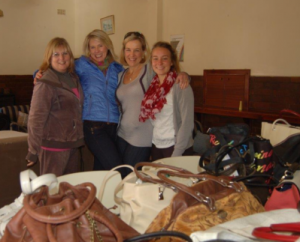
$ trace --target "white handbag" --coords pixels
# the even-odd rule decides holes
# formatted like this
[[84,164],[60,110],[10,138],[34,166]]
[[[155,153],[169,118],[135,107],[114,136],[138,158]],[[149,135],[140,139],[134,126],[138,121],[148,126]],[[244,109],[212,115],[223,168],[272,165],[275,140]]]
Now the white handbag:
[[[121,219],[135,229],[140,233],[144,233],[152,221],[161,210],[169,205],[173,197],[176,193],[176,188],[171,188],[157,177],[156,174],[159,169],[183,170],[186,172],[191,173],[191,172],[175,166],[171,166],[163,164],[147,162],[142,162],[137,164],[135,168],[131,166],[125,165],[118,166],[111,170],[115,170],[122,167],[130,168],[134,171],[124,178],[116,187],[114,193],[114,199],[119,208]],[[179,182],[185,183],[186,185],[190,185],[194,182],[190,179],[181,179]],[[137,170],[138,167],[142,167],[142,171]],[[147,168],[155,168],[156,169],[149,169]],[[103,182],[104,187],[105,182]]]
[[266,139],[269,139],[272,146],[274,146],[283,141],[288,137],[291,135],[300,133],[300,127],[297,127],[289,124],[286,120],[282,119],[276,119],[273,123],[263,122],[262,121],[261,132],[261,136]]

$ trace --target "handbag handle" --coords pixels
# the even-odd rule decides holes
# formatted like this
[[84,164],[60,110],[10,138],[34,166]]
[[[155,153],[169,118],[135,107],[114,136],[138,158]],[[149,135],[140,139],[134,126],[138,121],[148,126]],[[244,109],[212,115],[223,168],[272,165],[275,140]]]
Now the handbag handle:
[[170,187],[168,183],[163,182],[161,179],[157,179],[152,177],[148,175],[144,172],[142,171],[138,171],[138,168],[145,166],[148,166],[157,168],[161,168],[175,171],[186,174],[190,174],[191,175],[195,173],[192,173],[192,172],[182,168],[174,166],[172,166],[164,164],[148,162],[140,162],[135,165],[134,170],[136,174],[137,177],[141,180],[145,182],[155,183],[157,184],[161,184],[170,188],[173,189],[173,187]]
[[238,183],[227,179],[223,177],[217,177],[212,175],[206,174],[189,174],[171,171],[165,170],[159,170],[157,174],[159,178],[167,183],[188,194],[200,202],[201,202],[207,205],[211,211],[215,211],[215,203],[213,199],[209,197],[204,195],[197,191],[195,191],[189,187],[181,183],[175,181],[166,177],[170,175],[185,178],[195,178],[199,180],[200,181],[205,181],[210,180],[215,182],[225,187],[234,189],[236,192],[240,192],[244,190],[242,186]]
[[[41,214],[36,211],[31,205],[36,203],[32,200],[33,195],[29,195],[24,197],[24,202],[23,200],[24,207],[27,213],[32,217],[37,220],[41,222],[48,223],[57,224],[67,222],[72,220],[80,216],[87,211],[94,201],[95,200],[96,190],[95,186],[91,183],[87,182],[76,186],[76,188],[82,188],[90,190],[88,196],[84,202],[82,203],[80,207],[74,210],[67,215],[53,215],[49,216],[49,214]],[[59,184],[61,185],[63,184],[68,186],[71,191],[75,187],[66,182],[63,182]],[[46,186],[45,190],[47,191],[48,189]],[[63,195],[61,191],[59,195]],[[49,192],[48,195],[49,197]]]
[[21,172],[20,173],[20,183],[22,191],[25,194],[31,194],[33,193],[43,186],[49,186],[49,190],[53,189],[58,183],[58,181],[56,175],[51,173],[47,174],[44,174],[38,177],[35,173],[35,172],[30,169],[28,169]]
[[102,184],[101,182],[101,186],[99,190],[98,197],[98,198],[101,202],[103,197],[106,184],[110,177],[115,174],[114,171],[120,168],[126,168],[124,167],[131,169],[133,171],[134,171],[134,167],[130,165],[124,164],[125,165],[120,165],[113,168],[107,173],[103,179]]
[[270,240],[275,241],[288,242],[292,242],[296,241],[300,238],[299,236],[291,235],[283,235],[275,233],[276,232],[300,232],[299,223],[291,223],[289,224],[276,224],[278,225],[273,224],[269,227],[258,227],[256,228],[252,231],[252,235],[258,238]]
[[[238,165],[240,165],[244,164],[244,161],[243,160],[245,155],[248,154],[250,155],[251,162],[254,162],[255,155],[254,144],[255,141],[267,141],[269,140],[257,136],[251,137],[245,139],[241,142],[233,146],[226,146],[226,149],[218,154],[217,159],[216,157],[215,174],[218,175],[218,170],[220,165],[223,161],[223,158],[233,150],[235,150],[239,147],[243,145],[248,144],[249,148],[247,152],[245,152],[242,156],[237,150],[238,155],[239,155],[235,160],[232,158],[231,157],[232,162],[230,163],[242,163]],[[229,168],[229,172],[230,172],[234,169],[238,168],[237,164],[236,166],[232,165],[234,166]],[[255,173],[255,169],[254,168],[251,174],[253,174]],[[228,173],[224,173],[223,175],[228,175]],[[243,175],[246,176],[246,174]]]
[[296,117],[300,118],[300,114],[294,111],[288,109],[284,109],[280,111],[279,115],[282,116],[284,114],[291,114],[296,116]]
[[292,126],[284,119],[278,118],[280,119],[277,119],[273,122],[271,130],[272,129],[273,130],[277,129],[275,127],[277,123],[282,122],[286,124],[288,126]]

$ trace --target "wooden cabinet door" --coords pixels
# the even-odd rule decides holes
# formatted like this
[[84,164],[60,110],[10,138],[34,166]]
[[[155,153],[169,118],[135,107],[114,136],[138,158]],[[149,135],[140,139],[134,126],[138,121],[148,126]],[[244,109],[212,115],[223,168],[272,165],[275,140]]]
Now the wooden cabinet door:
[[204,107],[211,107],[229,109],[233,109],[238,110],[239,108],[240,102],[242,102],[242,107],[244,111],[248,111],[249,89],[249,84],[250,70],[204,70]]

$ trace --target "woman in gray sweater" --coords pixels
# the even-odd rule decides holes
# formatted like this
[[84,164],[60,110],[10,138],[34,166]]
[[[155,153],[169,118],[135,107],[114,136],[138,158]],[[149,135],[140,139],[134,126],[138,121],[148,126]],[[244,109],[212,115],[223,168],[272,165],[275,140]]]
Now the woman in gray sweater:
[[156,74],[153,79],[146,93],[142,102],[139,120],[142,122],[147,122],[150,120],[153,126],[152,149],[152,160],[155,160],[173,156],[192,155],[193,151],[192,147],[193,143],[192,133],[194,124],[194,101],[193,92],[190,86],[185,89],[180,89],[178,85],[174,85],[177,75],[180,70],[176,52],[168,42],[157,42],[152,49],[151,56],[151,62],[153,70]]
[[[124,164],[129,164],[133,166],[138,162],[145,161],[149,161],[151,153],[152,141],[153,127],[150,121],[140,122],[139,118],[141,103],[155,73],[153,71],[150,64],[148,62],[150,51],[144,35],[138,32],[130,32],[125,35],[123,42],[123,46],[120,57],[121,64],[130,67],[119,74],[118,85],[116,96],[120,105],[121,116],[117,134],[117,144]],[[186,88],[189,83],[189,76],[185,73],[179,73],[177,82],[181,83],[175,86],[182,88]]]

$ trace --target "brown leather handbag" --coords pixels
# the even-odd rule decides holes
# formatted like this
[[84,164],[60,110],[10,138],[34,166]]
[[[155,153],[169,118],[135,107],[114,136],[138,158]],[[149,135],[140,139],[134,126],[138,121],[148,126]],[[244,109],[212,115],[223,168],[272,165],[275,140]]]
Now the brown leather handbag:
[[1,242],[17,242],[25,241],[44,242],[48,241],[53,242],[72,242],[76,241],[81,242],[92,242],[96,241],[115,242],[120,242],[140,234],[125,223],[117,216],[104,207],[99,200],[95,197],[96,189],[92,183],[83,183],[77,186],[73,186],[66,182],[62,182],[59,186],[59,194],[49,195],[48,187],[44,187],[37,193],[25,196],[24,201],[24,206],[11,220],[7,225],[3,236]]
[[[168,170],[160,170],[157,175],[161,179],[178,189],[178,193],[173,198],[169,206],[162,210],[152,222],[146,231],[148,233],[165,230],[170,231],[178,231],[189,235],[193,232],[202,231],[214,226],[234,219],[264,211],[264,207],[256,199],[247,189],[243,183],[234,182],[223,176],[218,177],[207,174],[185,174]],[[189,187],[172,180],[170,176],[177,176],[186,178],[191,177],[198,180],[197,183]],[[170,241],[167,239],[163,238],[157,241]]]

